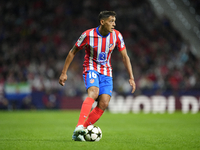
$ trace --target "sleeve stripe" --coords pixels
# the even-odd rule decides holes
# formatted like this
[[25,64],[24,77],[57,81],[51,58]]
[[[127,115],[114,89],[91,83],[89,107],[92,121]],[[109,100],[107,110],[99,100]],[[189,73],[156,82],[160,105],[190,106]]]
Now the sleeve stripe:
[[121,42],[121,48],[124,48],[124,44],[125,46],[123,38],[121,34],[118,35],[118,36]]
[[79,37],[79,38],[77,42],[77,46],[79,47],[82,43],[86,36],[86,33],[85,33],[83,34]]

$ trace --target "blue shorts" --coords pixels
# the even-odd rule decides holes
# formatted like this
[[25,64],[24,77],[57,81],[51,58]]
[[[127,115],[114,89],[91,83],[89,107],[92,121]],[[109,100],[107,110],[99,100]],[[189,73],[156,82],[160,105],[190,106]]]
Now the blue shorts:
[[101,74],[98,72],[94,70],[91,70],[87,71],[87,72],[83,74],[83,79],[85,84],[86,90],[90,87],[93,86],[95,86],[99,88],[99,95],[103,94],[107,94],[111,96],[112,96],[113,85],[113,81],[112,79],[114,78]]

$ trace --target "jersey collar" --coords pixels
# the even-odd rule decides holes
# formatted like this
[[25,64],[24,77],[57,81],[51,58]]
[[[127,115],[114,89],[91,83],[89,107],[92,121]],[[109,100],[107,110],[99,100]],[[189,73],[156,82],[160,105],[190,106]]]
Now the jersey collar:
[[97,34],[102,37],[106,37],[110,34],[109,32],[106,36],[102,36],[99,32],[99,27],[100,27],[99,25],[96,29]]

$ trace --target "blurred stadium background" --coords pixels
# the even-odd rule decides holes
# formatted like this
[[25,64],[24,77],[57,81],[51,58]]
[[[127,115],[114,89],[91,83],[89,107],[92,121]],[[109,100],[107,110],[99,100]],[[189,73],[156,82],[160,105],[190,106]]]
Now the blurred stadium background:
[[[84,30],[99,26],[98,17],[99,12],[103,10],[114,10],[117,14],[116,29],[122,33],[132,63],[137,89],[132,97],[127,74],[117,51],[113,53],[112,60],[114,83],[114,91],[112,100],[109,109],[114,112],[120,109],[124,112],[132,111],[137,112],[144,109],[147,113],[153,111],[160,113],[170,108],[171,112],[177,109],[186,113],[191,109],[193,113],[198,112],[200,107],[200,18],[200,0],[102,0],[95,1],[91,0],[31,0],[27,1],[19,0],[1,0],[0,5],[0,109],[8,110],[23,109],[79,109],[86,93],[82,77],[82,66],[84,55],[84,50],[80,51],[76,56],[72,63],[68,72],[68,79],[64,88],[57,83],[66,57],[69,51]],[[132,107],[126,108],[118,108],[124,103],[128,106],[131,102]],[[136,99],[138,108],[134,108]]]

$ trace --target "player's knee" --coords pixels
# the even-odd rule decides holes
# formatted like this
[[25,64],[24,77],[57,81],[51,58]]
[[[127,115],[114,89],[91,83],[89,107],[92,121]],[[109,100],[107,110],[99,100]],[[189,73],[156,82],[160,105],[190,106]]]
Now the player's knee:
[[103,110],[104,110],[108,107],[109,103],[111,97],[110,96],[106,94],[101,94],[103,95],[100,95],[98,103],[98,107]]
[[109,101],[101,101],[98,103],[98,107],[103,110],[104,110],[108,107],[109,103]]
[[94,99],[95,100],[98,98],[99,94],[99,89],[97,88],[89,88],[88,91],[88,96]]

